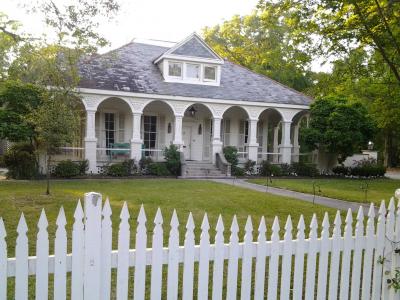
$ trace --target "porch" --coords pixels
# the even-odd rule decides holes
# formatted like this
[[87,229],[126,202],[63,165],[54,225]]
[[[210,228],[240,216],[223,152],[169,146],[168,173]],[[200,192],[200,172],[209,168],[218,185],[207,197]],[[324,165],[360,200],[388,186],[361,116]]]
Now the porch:
[[169,101],[157,100],[148,101],[140,110],[135,110],[130,102],[123,98],[115,97],[108,97],[98,103],[95,108],[86,106],[86,117],[84,121],[84,129],[79,142],[75,145],[62,148],[58,159],[82,160],[86,158],[89,162],[89,172],[98,173],[104,165],[120,162],[129,159],[133,159],[137,162],[143,158],[150,158],[154,161],[164,161],[163,149],[172,144],[178,146],[186,161],[215,163],[216,153],[221,153],[224,146],[235,146],[238,150],[239,162],[244,163],[249,159],[259,163],[265,159],[273,163],[288,163],[299,160],[306,153],[301,153],[299,143],[299,135],[300,127],[308,125],[308,116],[306,110],[297,110],[289,121],[280,108],[264,107],[258,108],[260,112],[254,117],[246,106],[238,105],[227,106],[222,113],[217,114],[212,104],[204,103],[186,103],[181,112],[177,112],[177,107]]

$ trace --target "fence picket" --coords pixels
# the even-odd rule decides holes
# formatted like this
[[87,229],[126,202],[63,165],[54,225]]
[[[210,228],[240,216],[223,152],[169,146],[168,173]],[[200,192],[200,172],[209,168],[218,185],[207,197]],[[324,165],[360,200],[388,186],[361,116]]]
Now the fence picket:
[[301,214],[297,227],[297,243],[295,255],[294,277],[293,286],[293,300],[299,300],[303,299],[303,286],[304,280],[303,282],[304,267],[305,237],[305,227],[304,218]]
[[386,211],[385,202],[382,200],[378,214],[378,218],[376,232],[376,246],[374,258],[373,277],[373,283],[372,295],[371,299],[379,299],[381,295],[382,285],[383,270],[383,266],[382,262],[384,254],[385,233],[386,219]]
[[134,286],[134,299],[140,300],[144,299],[145,293],[145,281],[146,265],[143,263],[146,259],[147,235],[146,222],[146,218],[144,210],[143,205],[141,205],[137,221],[138,224],[136,233],[135,258]]
[[161,300],[162,284],[162,264],[163,242],[163,230],[162,223],[163,225],[163,220],[160,208],[158,208],[156,214],[154,221],[154,225],[152,243],[152,257],[151,280],[151,290],[150,295],[152,300]]
[[360,205],[357,216],[357,221],[355,229],[355,241],[353,255],[353,261],[351,285],[351,300],[355,300],[359,299],[361,275],[362,255],[363,247],[362,243],[364,234],[364,218],[363,209]]
[[167,289],[167,300],[173,300],[177,299],[178,295],[178,285],[179,263],[179,223],[177,215],[174,209],[170,224],[171,228],[169,238],[169,242],[168,246],[169,250],[168,255],[168,268]]
[[216,225],[215,248],[215,252],[213,270],[213,278],[212,283],[213,281],[212,293],[213,291],[212,298],[214,300],[221,300],[222,298],[223,273],[224,267],[224,229],[223,220],[220,214]]
[[194,231],[195,225],[193,219],[192,213],[189,213],[188,220],[186,226],[186,232],[184,244],[184,258],[183,281],[183,290],[182,294],[184,299],[193,299],[193,291],[194,269],[194,263],[195,241]]
[[353,219],[352,218],[352,212],[349,208],[346,218],[345,223],[343,247],[342,258],[341,274],[340,283],[340,299],[348,299],[350,279],[350,271],[351,265],[350,265],[353,240],[352,237],[353,233],[352,224]]
[[309,241],[309,249],[307,257],[306,281],[305,294],[305,299],[314,299],[315,293],[315,283],[316,267],[317,245],[317,241],[318,237],[317,230],[318,226],[317,219],[314,213],[310,224]]
[[126,300],[128,296],[128,286],[129,256],[130,234],[130,230],[129,219],[130,217],[126,202],[124,202],[120,215],[120,221],[118,236],[118,251],[117,274],[117,300]]
[[230,229],[231,233],[229,243],[229,254],[228,265],[227,288],[227,300],[231,300],[236,299],[237,295],[237,283],[238,269],[239,247],[239,240],[238,236],[239,228],[237,221],[236,215],[234,215]]
[[289,215],[286,222],[285,226],[284,241],[284,246],[282,258],[282,268],[280,296],[280,300],[288,300],[290,295],[291,285],[290,287],[291,282],[292,262],[292,231],[293,227],[290,215]]
[[7,244],[5,239],[7,235],[6,232],[3,220],[4,219],[0,218],[0,299],[6,299],[7,297]]
[[261,219],[258,229],[257,248],[256,264],[255,277],[254,300],[263,300],[265,292],[264,287],[265,289],[265,282],[266,250],[266,227],[265,220],[264,215]]
[[342,223],[340,213],[341,212],[337,211],[334,222],[333,234],[332,235],[332,246],[330,264],[329,288],[329,300],[337,300],[338,289],[339,279],[340,257],[340,252],[342,240],[341,237],[341,227]]
[[66,265],[67,243],[67,239],[65,227],[66,223],[65,212],[62,206],[56,221],[57,228],[55,238],[55,256],[54,285],[54,299],[61,300],[66,298]]
[[[388,261],[394,262],[397,254],[394,252],[395,248],[394,244],[395,242],[394,238],[395,238],[394,232],[395,226],[395,209],[394,198],[391,198],[388,206],[388,210],[386,220],[386,225],[385,232],[386,230],[385,239],[385,247],[384,256]],[[394,273],[392,273],[392,269],[390,264],[385,262],[383,268],[384,279],[382,286],[382,299],[393,299],[394,297],[393,293],[394,289],[389,289],[388,285],[385,281],[390,278],[394,277]]]
[[364,255],[363,274],[362,282],[362,286],[361,293],[362,291],[361,299],[366,300],[371,299],[371,281],[373,261],[373,249],[375,241],[374,233],[375,235],[374,222],[375,214],[374,210],[374,206],[372,202],[368,214],[368,219],[366,229],[366,243]]
[[40,217],[38,223],[38,229],[36,245],[36,258],[37,256],[36,265],[36,276],[35,293],[36,299],[48,299],[48,267],[49,245],[48,233],[47,231],[48,223],[44,209],[42,209]]
[[74,221],[72,233],[72,268],[71,291],[71,298],[74,300],[78,300],[83,299],[83,277],[84,255],[84,225],[83,223],[84,213],[79,199],[74,215]]
[[241,299],[250,299],[251,294],[251,290],[252,274],[251,275],[252,267],[252,246],[253,238],[252,234],[253,228],[251,218],[252,217],[248,216],[245,227],[245,233],[243,247],[242,271],[241,290]]
[[271,241],[271,252],[269,264],[268,277],[268,294],[267,298],[272,300],[277,299],[278,277],[275,275],[278,274],[279,260],[279,239],[280,241],[279,234],[280,229],[278,217],[275,217],[272,228]]
[[103,218],[101,224],[101,280],[100,278],[101,286],[101,300],[110,299],[111,293],[111,262],[112,240],[112,223],[111,218],[112,212],[108,197],[105,202],[103,207],[102,214]]
[[200,247],[199,267],[198,284],[198,300],[204,300],[208,299],[208,292],[209,270],[209,256],[210,246],[209,225],[207,213],[204,216],[203,221],[201,226]]
[[17,227],[17,231],[18,235],[16,241],[16,255],[15,288],[15,299],[22,300],[28,299],[28,241],[27,234],[28,228],[25,219],[24,214],[22,213]]
[[325,300],[327,292],[328,263],[329,249],[329,231],[330,227],[328,214],[326,212],[322,223],[321,242],[319,261],[318,274],[317,297],[318,300]]

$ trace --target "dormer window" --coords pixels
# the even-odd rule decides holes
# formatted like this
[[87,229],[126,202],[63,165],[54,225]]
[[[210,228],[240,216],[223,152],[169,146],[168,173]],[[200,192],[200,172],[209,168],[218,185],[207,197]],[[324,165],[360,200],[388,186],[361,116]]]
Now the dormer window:
[[200,66],[199,64],[195,64],[187,63],[186,66],[186,76],[188,79],[192,79],[199,80],[200,78]]
[[169,76],[178,78],[182,78],[182,63],[176,62],[169,62],[168,73]]
[[216,67],[212,66],[204,66],[204,81],[211,81],[215,82],[216,80]]

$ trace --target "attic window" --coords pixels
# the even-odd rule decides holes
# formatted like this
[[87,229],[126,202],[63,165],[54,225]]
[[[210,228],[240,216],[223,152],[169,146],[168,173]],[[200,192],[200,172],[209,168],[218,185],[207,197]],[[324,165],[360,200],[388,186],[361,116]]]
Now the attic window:
[[210,66],[204,66],[204,81],[216,81],[216,67]]
[[177,77],[181,78],[182,76],[182,63],[174,62],[169,62],[168,67],[169,65],[168,71],[168,75],[172,77]]
[[200,78],[200,65],[198,64],[191,64],[187,63],[186,66],[186,77],[191,79],[195,79],[199,80]]

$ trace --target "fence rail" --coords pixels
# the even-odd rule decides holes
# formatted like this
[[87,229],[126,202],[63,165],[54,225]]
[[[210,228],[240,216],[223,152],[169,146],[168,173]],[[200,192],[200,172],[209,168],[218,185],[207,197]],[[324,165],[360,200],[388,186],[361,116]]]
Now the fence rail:
[[[126,202],[121,209],[117,249],[112,250],[112,236],[111,207],[107,199],[103,206],[101,194],[87,192],[83,209],[79,201],[76,207],[72,232],[72,253],[67,254],[67,238],[65,213],[61,207],[56,223],[57,227],[54,239],[54,254],[49,256],[49,237],[47,231],[48,224],[46,214],[42,211],[38,224],[36,244],[36,256],[28,256],[27,224],[22,213],[17,229],[15,258],[7,258],[6,230],[2,219],[0,219],[0,299],[7,299],[7,281],[11,276],[15,278],[14,298],[19,300],[28,299],[28,276],[35,276],[35,299],[48,299],[49,274],[54,274],[54,299],[66,299],[67,290],[71,291],[71,299],[110,299],[112,288],[116,290],[116,299],[128,299],[129,272],[133,272],[133,299],[161,299],[164,286],[166,299],[177,299],[179,294],[184,299],[321,299],[398,299],[399,293],[387,283],[388,279],[393,280],[400,265],[399,249],[400,233],[400,208],[396,209],[393,197],[386,208],[383,200],[376,219],[375,208],[372,203],[366,221],[360,206],[353,229],[353,213],[350,209],[342,225],[341,213],[337,213],[331,227],[328,213],[324,215],[319,233],[316,215],[312,217],[306,239],[306,225],[302,215],[299,220],[296,233],[289,215],[282,231],[279,219],[275,217],[267,239],[267,227],[264,217],[260,222],[257,230],[253,230],[252,218],[248,217],[244,230],[244,239],[239,243],[239,227],[235,216],[231,222],[228,241],[224,238],[225,228],[223,220],[220,215],[215,230],[216,234],[211,245],[207,213],[203,218],[199,245],[195,243],[195,223],[190,213],[185,226],[186,230],[183,246],[179,242],[179,221],[175,210],[169,224],[168,245],[164,245],[164,222],[160,209],[156,212],[153,233],[148,237],[146,225],[147,219],[142,205],[138,215],[134,250],[130,246],[130,216]],[[163,266],[167,267],[167,279],[163,281]],[[112,280],[111,269],[116,269],[116,280]],[[67,287],[67,275],[71,273],[70,287]],[[146,270],[150,268],[151,276],[146,277]],[[153,248],[146,248],[149,243]]]

